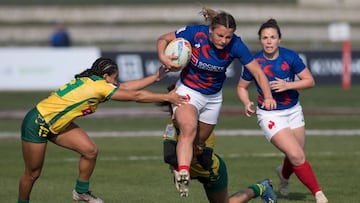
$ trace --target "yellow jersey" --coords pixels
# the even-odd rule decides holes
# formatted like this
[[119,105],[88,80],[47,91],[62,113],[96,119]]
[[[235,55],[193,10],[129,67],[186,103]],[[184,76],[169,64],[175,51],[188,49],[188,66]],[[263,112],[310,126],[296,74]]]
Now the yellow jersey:
[[64,130],[72,121],[78,117],[85,116],[95,112],[99,103],[109,100],[114,93],[119,88],[111,83],[107,83],[106,80],[101,77],[94,75],[90,77],[83,77],[74,79],[69,82],[56,91],[51,93],[51,95],[45,99],[39,102],[36,106],[39,112],[43,117],[50,131],[55,134],[58,134]]

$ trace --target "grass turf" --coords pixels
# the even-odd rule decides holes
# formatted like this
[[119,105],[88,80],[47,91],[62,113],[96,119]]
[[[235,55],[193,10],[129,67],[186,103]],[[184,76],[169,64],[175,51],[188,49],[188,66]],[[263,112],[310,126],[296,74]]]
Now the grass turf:
[[[207,202],[200,184],[195,181],[191,183],[190,198],[180,198],[173,185],[170,174],[162,159],[162,147],[161,134],[157,137],[94,138],[100,150],[97,166],[92,179],[91,189],[108,203],[129,202],[144,202],[149,203],[176,202],[198,203]],[[360,151],[358,145],[360,141],[360,136],[309,136],[307,140],[307,156],[314,169],[320,184],[331,202],[343,202],[352,203],[358,202],[356,194],[359,189],[357,178],[360,174]],[[229,193],[242,189],[263,178],[268,177],[274,180],[275,191],[278,183],[274,168],[281,163],[281,154],[261,136],[250,137],[242,136],[233,137],[218,137],[215,151],[222,155],[228,166],[229,178]],[[71,194],[77,174],[77,163],[79,155],[73,152],[56,146],[50,143],[48,149],[43,172],[32,193],[32,202],[45,203],[45,202],[62,203],[71,201]],[[1,139],[0,146],[0,178],[0,202],[16,202],[18,182],[23,170],[23,166],[20,143],[19,139]],[[343,108],[356,109],[360,107],[359,100],[359,86],[355,86],[349,91],[344,91],[338,86],[320,86],[311,90],[303,92],[301,101],[304,109]],[[100,119],[82,118],[77,122],[87,130],[96,131],[113,130],[121,132],[123,130],[162,130],[168,118],[104,118]],[[306,115],[307,129],[358,129],[360,114],[352,115]],[[47,92],[1,92],[2,98],[0,102],[1,110],[30,108],[36,102],[48,94]],[[293,176],[291,180],[291,195],[287,198],[279,197],[279,202],[283,203],[314,202],[313,198],[309,191]],[[220,117],[218,129],[258,128],[255,118],[247,119],[242,115]],[[224,88],[224,106],[242,107],[237,99],[235,88]],[[20,119],[0,119],[0,131],[19,131]],[[110,102],[103,107],[133,107],[134,103]],[[149,107],[153,104],[141,104]],[[261,202],[257,199],[251,202]]]
[[[108,203],[130,202],[163,203],[173,202],[202,203],[207,201],[200,184],[195,181],[191,182],[189,198],[180,198],[176,191],[167,167],[162,160],[162,143],[161,136],[153,137],[94,138],[100,150],[96,168],[91,181],[91,189]],[[331,202],[342,202],[353,203],[357,202],[356,192],[360,189],[355,178],[360,176],[359,165],[360,151],[358,147],[360,136],[329,136],[325,137],[317,136],[310,136],[307,140],[307,156],[314,170],[320,184]],[[249,137],[237,137],[218,137],[216,150],[224,159],[227,164],[229,175],[229,192],[231,193],[246,187],[259,180],[267,177],[273,179],[275,191],[277,191],[278,180],[274,168],[281,163],[282,155],[261,136]],[[42,175],[35,185],[32,194],[32,202],[44,203],[50,201],[54,203],[71,202],[71,191],[74,186],[77,173],[77,163],[79,155],[74,152],[66,150],[49,143],[46,159]],[[21,156],[20,143],[18,139],[2,139],[0,143],[1,168],[0,173],[1,178],[0,189],[1,202],[16,202],[18,181],[23,169],[23,165]],[[291,179],[291,192],[288,198],[279,197],[279,202],[283,203],[314,202],[312,195],[298,180],[294,175]],[[250,202],[260,202],[259,198]]]

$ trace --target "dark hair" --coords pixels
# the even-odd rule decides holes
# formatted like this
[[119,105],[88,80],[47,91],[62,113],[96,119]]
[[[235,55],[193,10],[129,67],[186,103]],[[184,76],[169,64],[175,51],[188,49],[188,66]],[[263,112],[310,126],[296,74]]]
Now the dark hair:
[[211,29],[213,29],[217,27],[219,25],[223,25],[224,27],[233,29],[235,32],[236,28],[236,22],[233,16],[230,14],[224,11],[222,11],[218,12],[214,10],[207,7],[203,7],[201,12],[200,13],[204,16],[205,20],[206,21],[210,21],[210,25]]
[[258,33],[259,39],[261,38],[261,34],[262,30],[268,28],[272,28],[276,29],[280,40],[281,38],[281,34],[280,27],[278,25],[276,20],[272,18],[271,18],[268,20],[260,26]]
[[105,74],[111,75],[119,70],[117,65],[112,59],[108,58],[100,57],[93,63],[90,69],[86,69],[86,70],[80,73],[75,75],[75,78],[84,77],[88,77],[92,75],[96,75],[101,77]]

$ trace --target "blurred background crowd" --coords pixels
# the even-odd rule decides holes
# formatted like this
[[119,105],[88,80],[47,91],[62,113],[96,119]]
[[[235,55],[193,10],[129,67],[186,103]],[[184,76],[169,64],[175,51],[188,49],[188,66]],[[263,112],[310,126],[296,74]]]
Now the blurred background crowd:
[[259,25],[270,17],[276,18],[283,29],[284,46],[289,46],[299,51],[304,50],[332,50],[341,48],[342,34],[351,39],[353,49],[358,49],[360,45],[360,0],[276,0],[272,1],[262,0],[225,0],[221,1],[209,0],[198,3],[196,1],[184,0],[180,2],[175,0],[110,0],[106,1],[98,0],[46,0],[34,0],[30,1],[12,0],[0,0],[0,46],[43,46],[52,45],[50,37],[52,32],[61,25],[70,34],[71,42],[65,45],[82,46],[95,46],[105,50],[130,51],[154,51],[157,37],[166,31],[178,29],[182,26],[191,22],[202,22],[203,18],[199,14],[203,3],[213,8],[230,12],[237,19],[238,27],[237,31],[253,51],[258,49],[257,30]]
[[[100,56],[109,57],[115,60],[119,65],[121,76],[118,80],[123,81],[141,78],[154,72],[160,64],[156,52],[156,40],[163,33],[178,29],[188,24],[199,23],[204,23],[203,18],[199,13],[204,5],[217,10],[223,10],[232,14],[237,21],[237,27],[236,34],[240,35],[252,52],[256,52],[261,48],[258,39],[257,33],[259,26],[269,18],[275,18],[282,29],[282,40],[281,45],[298,51],[305,62],[312,72],[318,84],[341,84],[347,83],[346,90],[350,87],[349,83],[360,84],[360,11],[360,1],[354,0],[227,0],[220,1],[216,0],[199,1],[187,0],[178,1],[174,0],[33,0],[25,1],[19,0],[0,0],[0,60],[4,62],[0,66],[0,75],[7,75],[6,79],[0,81],[0,90],[25,90],[52,89],[73,77],[74,72],[89,66],[94,59]],[[236,84],[240,74],[240,64],[236,60],[227,71],[228,84]],[[171,79],[177,78],[176,73]],[[164,80],[166,84],[170,81]]]

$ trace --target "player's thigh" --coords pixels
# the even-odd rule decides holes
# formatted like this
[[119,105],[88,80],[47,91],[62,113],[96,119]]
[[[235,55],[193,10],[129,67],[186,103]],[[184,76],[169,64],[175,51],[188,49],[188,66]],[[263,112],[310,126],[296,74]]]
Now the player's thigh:
[[180,128],[184,126],[185,125],[189,127],[197,127],[198,113],[198,111],[194,105],[190,104],[184,104],[178,107],[177,107],[174,113],[177,124],[181,127]]
[[305,145],[305,121],[302,109],[302,108],[299,104],[292,108],[289,116],[290,118],[290,127],[299,144],[300,144],[303,149]]
[[190,125],[193,127],[197,126],[198,115],[199,113],[199,109],[201,109],[205,102],[206,101],[202,101],[201,95],[200,93],[189,88],[182,84],[180,84],[177,88],[177,94],[182,95],[186,95],[188,99],[187,103],[182,105],[176,106],[173,105],[173,111],[176,119],[179,125]]
[[286,154],[286,155],[294,165],[296,165],[300,164],[304,161],[305,157],[304,151],[302,147],[299,143],[293,131],[289,128],[284,128],[276,133],[272,138],[271,142],[281,151]]
[[209,137],[213,131],[215,127],[215,125],[208,124],[201,122],[199,122],[198,125],[198,138],[199,144],[205,144],[205,142]]
[[305,127],[303,126],[301,127],[297,127],[299,128],[292,129],[292,131],[298,142],[300,146],[304,149],[305,147],[305,141],[306,137],[305,132]]
[[42,167],[44,162],[46,149],[47,143],[35,143],[26,141],[22,141],[22,149],[23,157],[25,165],[26,171],[32,172],[41,170]]
[[97,153],[97,149],[96,145],[86,132],[78,126],[76,124],[72,123],[66,130],[53,139],[51,141],[58,145],[78,152],[81,154]]

